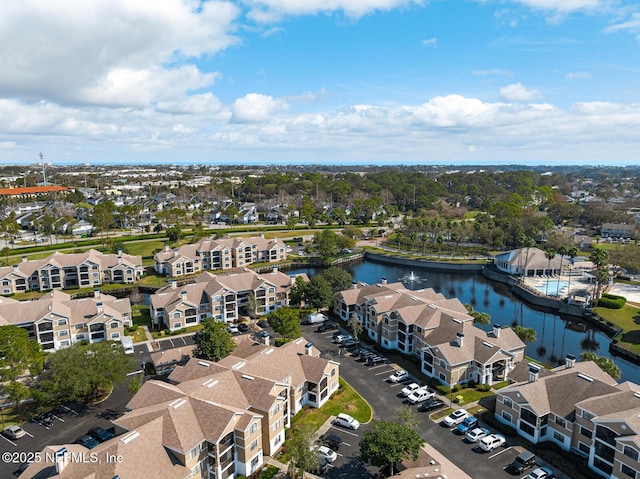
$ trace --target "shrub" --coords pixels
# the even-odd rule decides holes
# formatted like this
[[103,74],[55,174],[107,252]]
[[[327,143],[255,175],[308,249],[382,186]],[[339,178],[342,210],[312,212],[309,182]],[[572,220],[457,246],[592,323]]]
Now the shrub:
[[479,385],[478,388],[480,391],[487,392],[491,390],[491,385],[487,384],[481,384],[483,385]]
[[163,329],[164,335],[168,336],[171,335],[171,330],[168,328]]
[[620,296],[608,294],[604,294],[598,301],[598,306],[601,307],[611,309],[619,309],[623,308],[626,302],[625,298]]
[[133,332],[137,331],[138,327],[138,325],[132,325],[127,329],[131,332]]

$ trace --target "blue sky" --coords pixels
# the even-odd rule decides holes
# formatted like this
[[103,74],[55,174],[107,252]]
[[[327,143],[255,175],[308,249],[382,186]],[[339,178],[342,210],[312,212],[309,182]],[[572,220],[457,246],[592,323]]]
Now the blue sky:
[[640,164],[640,7],[637,2],[608,0],[434,0],[257,0],[231,1],[161,0],[31,0],[0,3],[0,163],[37,163],[40,151],[52,163],[161,163],[365,163],[486,164],[491,163]]

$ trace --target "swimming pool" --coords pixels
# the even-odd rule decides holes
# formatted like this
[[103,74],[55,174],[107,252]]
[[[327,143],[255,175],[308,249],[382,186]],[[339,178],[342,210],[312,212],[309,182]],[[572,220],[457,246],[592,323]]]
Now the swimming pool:
[[568,283],[567,281],[559,279],[547,278],[546,280],[542,280],[542,282],[534,286],[536,289],[544,294],[549,295],[563,294],[567,293]]

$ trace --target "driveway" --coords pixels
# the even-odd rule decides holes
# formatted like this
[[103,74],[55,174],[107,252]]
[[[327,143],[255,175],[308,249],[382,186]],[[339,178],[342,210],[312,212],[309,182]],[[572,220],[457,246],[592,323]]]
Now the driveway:
[[[302,326],[303,335],[308,339],[322,352],[322,356],[341,362],[340,374],[350,384],[370,403],[374,412],[374,419],[393,420],[395,412],[401,406],[409,403],[399,395],[401,388],[408,383],[393,384],[386,381],[390,374],[396,370],[397,366],[390,364],[368,367],[350,355],[338,356],[338,346],[332,342],[333,331],[324,333],[315,332],[315,326]],[[514,477],[503,469],[509,464],[522,448],[507,444],[506,448],[500,448],[490,453],[481,452],[471,444],[466,443],[460,435],[455,434],[449,429],[429,419],[430,413],[418,413],[420,418],[419,428],[422,435],[434,448],[474,479],[494,479]],[[337,460],[324,476],[331,478],[364,477],[350,475],[349,471],[353,472],[355,467],[354,461],[358,461],[358,446],[355,438],[343,460]],[[363,425],[357,432],[360,436],[366,429],[367,425]],[[415,381],[420,383],[419,378],[411,378],[408,382]],[[448,404],[448,398],[440,397]],[[410,406],[415,411],[417,406]],[[347,468],[342,472],[342,465]]]

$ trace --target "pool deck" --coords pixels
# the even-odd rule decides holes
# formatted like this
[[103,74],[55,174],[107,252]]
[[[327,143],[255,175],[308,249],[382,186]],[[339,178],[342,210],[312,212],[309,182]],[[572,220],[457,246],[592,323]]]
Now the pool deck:
[[[526,288],[536,293],[544,296],[565,298],[572,293],[583,292],[591,287],[591,283],[587,277],[582,277],[561,275],[553,277],[524,277],[524,284]],[[547,293],[545,286],[547,281],[551,282]],[[558,293],[557,284],[558,280],[562,286]]]

